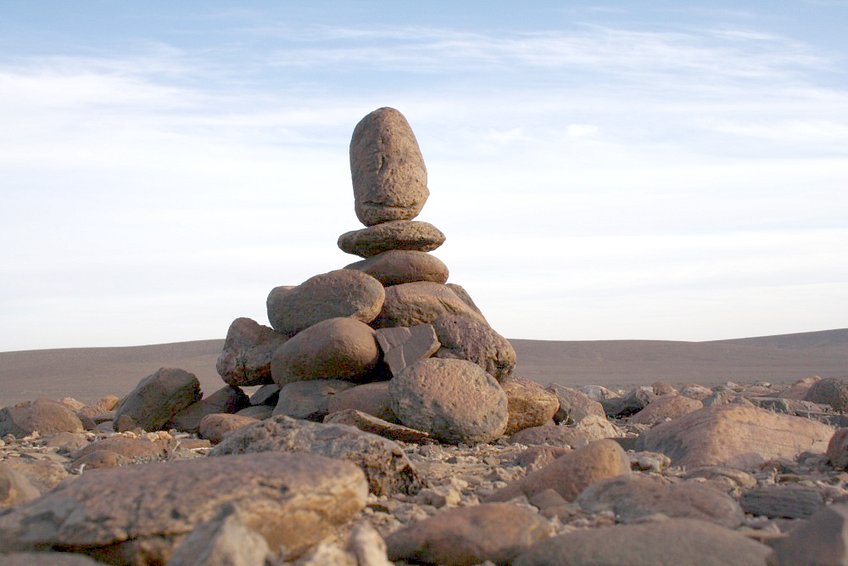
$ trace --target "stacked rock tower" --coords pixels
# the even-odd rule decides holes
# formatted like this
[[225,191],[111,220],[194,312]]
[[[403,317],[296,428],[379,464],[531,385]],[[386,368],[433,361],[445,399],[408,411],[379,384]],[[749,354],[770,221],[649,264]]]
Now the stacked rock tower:
[[356,215],[366,228],[341,234],[337,243],[343,251],[364,258],[341,269],[314,276],[297,286],[276,286],[266,299],[270,329],[243,317],[232,323],[218,365],[219,374],[231,386],[269,384],[258,394],[262,402],[274,405],[273,413],[315,420],[330,419],[341,409],[356,409],[373,420],[407,427],[446,443],[487,443],[503,434],[507,424],[507,398],[500,384],[509,377],[516,363],[515,353],[509,342],[493,330],[462,286],[448,283],[448,266],[429,253],[443,244],[446,236],[432,224],[415,220],[429,197],[426,167],[416,139],[405,117],[393,108],[380,108],[364,117],[355,128],[349,149]]

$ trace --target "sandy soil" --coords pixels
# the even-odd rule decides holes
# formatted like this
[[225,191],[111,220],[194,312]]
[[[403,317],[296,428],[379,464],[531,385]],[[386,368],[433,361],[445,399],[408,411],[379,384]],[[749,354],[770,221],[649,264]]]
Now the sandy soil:
[[[621,385],[648,384],[661,379],[675,384],[691,382],[709,385],[727,381],[748,382],[761,379],[783,384],[813,374],[828,377],[848,376],[848,329],[787,335],[706,342],[648,341],[557,341],[511,340],[520,359],[516,374],[545,383]],[[215,363],[224,340],[205,340],[170,344],[111,348],[90,348],[0,352],[0,407],[40,397],[55,398],[72,396],[87,403],[107,394],[121,395],[132,389],[139,380],[162,367],[180,367],[196,374],[206,394],[224,386],[215,370]]]

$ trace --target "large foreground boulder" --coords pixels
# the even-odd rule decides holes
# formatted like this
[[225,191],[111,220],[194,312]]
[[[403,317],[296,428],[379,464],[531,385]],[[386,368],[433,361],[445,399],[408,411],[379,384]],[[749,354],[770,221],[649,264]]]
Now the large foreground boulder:
[[350,519],[364,507],[367,497],[367,483],[361,471],[351,463],[310,454],[289,454],[269,453],[149,464],[87,473],[36,500],[0,517],[0,550],[60,549],[88,554],[101,561],[113,564],[165,564],[180,541],[198,525],[213,518],[221,507],[229,503],[237,504],[248,527],[264,536],[270,548],[284,546],[287,557],[295,557]]
[[371,322],[380,313],[385,297],[385,292],[382,284],[371,276],[356,270],[341,269],[312,277],[296,287],[276,287],[270,293],[266,302],[268,318],[274,330],[286,336],[293,336],[299,332],[321,321],[337,317],[349,317],[367,323]]
[[508,422],[508,407],[506,395],[494,378],[472,362],[461,360],[428,358],[409,366],[389,382],[389,390],[392,400],[392,410],[404,425],[429,433],[441,441],[454,444],[463,443],[473,444],[489,442],[502,435]]
[[114,422],[118,427],[128,419],[133,425],[148,431],[159,430],[179,412],[201,399],[200,383],[195,375],[184,370],[175,368],[160,368],[157,372],[146,377],[123,399],[116,409]]
[[636,449],[663,453],[670,457],[674,465],[690,467],[717,465],[726,465],[743,469],[752,469],[766,461],[776,458],[795,459],[802,451],[824,453],[834,432],[833,428],[813,420],[776,413],[754,407],[732,404],[704,408],[684,415],[672,421],[660,424],[642,434],[637,441]]
[[335,424],[323,424],[294,419],[281,415],[233,431],[211,452],[210,456],[267,452],[287,452],[310,453],[349,461],[358,465],[366,474],[371,492],[377,495],[386,495],[397,492],[412,494],[417,493],[423,484],[403,450],[395,443],[379,436],[361,431],[351,426]]
[[405,117],[399,111],[385,106],[370,113],[355,126],[350,145],[350,164],[355,200],[355,211],[358,218],[364,225],[369,226],[391,221],[413,219],[419,214],[429,195],[427,184],[427,171],[416,139]]

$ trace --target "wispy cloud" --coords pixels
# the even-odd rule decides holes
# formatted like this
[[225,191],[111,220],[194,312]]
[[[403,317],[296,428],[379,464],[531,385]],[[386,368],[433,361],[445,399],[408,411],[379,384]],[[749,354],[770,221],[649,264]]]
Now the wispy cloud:
[[[18,243],[0,251],[0,329],[0,349],[37,346],[37,328],[50,318],[57,336],[82,336],[76,345],[92,345],[77,328],[98,319],[97,336],[125,343],[217,336],[241,313],[262,320],[266,290],[344,265],[350,259],[334,248],[337,234],[355,228],[346,144],[357,118],[379,105],[392,104],[407,113],[427,158],[432,196],[422,216],[448,233],[448,243],[437,252],[504,333],[514,337],[601,338],[610,325],[596,314],[617,309],[619,337],[717,338],[740,334],[722,327],[714,312],[721,302],[748,321],[769,320],[791,296],[813,308],[832,305],[822,322],[848,316],[848,275],[838,259],[847,238],[848,90],[820,76],[841,76],[839,65],[813,46],[758,28],[707,26],[665,33],[585,24],[564,31],[492,32],[420,27],[250,27],[251,39],[266,38],[270,47],[234,42],[216,54],[151,41],[130,54],[5,57],[0,63],[0,174],[3,178],[0,238]],[[128,320],[154,318],[151,308],[181,309],[160,315],[186,334],[163,334],[155,325],[128,332]],[[698,316],[711,321],[701,329],[680,330]],[[60,321],[50,315],[59,305],[74,303]],[[798,329],[786,321],[774,332]]]

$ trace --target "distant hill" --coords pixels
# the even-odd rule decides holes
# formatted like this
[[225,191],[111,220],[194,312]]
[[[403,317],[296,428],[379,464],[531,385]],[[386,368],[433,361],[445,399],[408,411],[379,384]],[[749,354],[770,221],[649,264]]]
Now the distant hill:
[[[767,380],[774,382],[789,382],[813,374],[828,377],[848,376],[848,328],[816,332],[704,342],[625,340],[603,341],[567,341],[511,340],[520,359],[516,374],[546,383],[579,384],[591,383],[620,386],[651,383],[658,380],[680,383],[692,382],[710,385],[727,381]],[[224,385],[215,370],[215,362],[223,344],[223,339],[130,347],[62,349],[0,352],[0,406],[40,397],[57,398],[72,396],[85,402],[110,393],[122,396],[141,379],[163,366],[183,368],[197,375],[205,392],[211,392]]]

